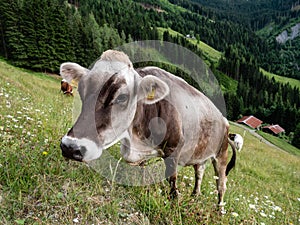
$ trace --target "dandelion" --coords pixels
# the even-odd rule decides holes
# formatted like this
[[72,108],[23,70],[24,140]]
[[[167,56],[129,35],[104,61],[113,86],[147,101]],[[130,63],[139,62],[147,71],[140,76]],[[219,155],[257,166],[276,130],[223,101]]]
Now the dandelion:
[[43,151],[42,154],[46,156],[47,154],[48,156],[48,152],[47,151]]

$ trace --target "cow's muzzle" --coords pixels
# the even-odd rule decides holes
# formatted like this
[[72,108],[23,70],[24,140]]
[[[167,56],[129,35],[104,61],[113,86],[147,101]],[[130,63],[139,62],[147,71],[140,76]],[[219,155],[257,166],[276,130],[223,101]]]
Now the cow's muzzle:
[[87,151],[81,147],[81,149],[77,148],[73,148],[73,146],[69,146],[65,144],[62,141],[60,144],[60,147],[62,151],[62,155],[67,158],[78,161],[82,162],[83,160],[83,156],[82,152],[83,152]]

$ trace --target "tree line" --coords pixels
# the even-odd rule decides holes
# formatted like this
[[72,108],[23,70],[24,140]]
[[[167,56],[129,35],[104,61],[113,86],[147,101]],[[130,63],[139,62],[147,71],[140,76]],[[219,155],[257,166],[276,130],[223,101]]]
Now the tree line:
[[[262,61],[261,52],[267,51],[268,45],[256,35],[242,26],[226,20],[214,21],[207,17],[194,12],[181,10],[171,10],[164,4],[160,5],[161,11],[159,12],[152,8],[146,9],[141,5],[132,0],[112,0],[108,1],[80,0],[54,0],[50,1],[42,0],[1,0],[0,5],[0,55],[17,66],[38,71],[57,72],[61,63],[67,61],[74,61],[86,67],[90,66],[101,54],[105,50],[136,40],[156,40],[160,39],[157,27],[171,28],[183,34],[193,33],[197,38],[225,53],[218,65],[211,63],[212,69],[229,76],[238,81],[238,93],[229,93],[225,94],[229,119],[237,119],[239,115],[248,113],[260,115],[262,120],[286,124],[285,128],[288,132],[296,130],[296,126],[299,122],[299,90],[294,90],[289,86],[281,86],[273,80],[267,80],[259,73],[259,67]],[[204,57],[200,49],[182,36],[173,36],[166,32],[162,35],[163,40],[181,45],[191,50],[201,57]],[[176,74],[188,79],[184,73],[169,66]],[[142,1],[147,2],[155,5],[152,0]],[[189,79],[190,83],[196,85],[195,81]],[[294,123],[291,122],[290,118],[295,118]],[[262,85],[258,90],[257,84]],[[280,116],[283,112],[285,116]]]
[[0,38],[1,42],[0,49],[0,54],[17,66],[40,71],[57,72],[61,63],[65,61],[75,61],[85,66],[89,66],[105,49],[112,48],[125,42],[126,38],[115,29],[107,24],[98,24],[93,13],[87,13],[83,15],[77,8],[65,1],[59,0],[51,0],[53,1],[41,0],[37,1],[33,0],[2,0],[0,3]]

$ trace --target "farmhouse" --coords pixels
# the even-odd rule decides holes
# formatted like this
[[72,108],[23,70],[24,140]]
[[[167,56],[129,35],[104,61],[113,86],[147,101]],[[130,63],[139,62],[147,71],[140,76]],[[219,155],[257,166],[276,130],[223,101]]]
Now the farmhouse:
[[245,116],[240,119],[236,121],[237,123],[244,124],[254,129],[259,129],[259,128],[261,125],[263,121],[262,121],[258,119],[252,115],[248,116]]
[[262,127],[262,129],[264,132],[272,134],[277,135],[283,132],[285,132],[285,130],[277,124],[275,125],[270,125]]

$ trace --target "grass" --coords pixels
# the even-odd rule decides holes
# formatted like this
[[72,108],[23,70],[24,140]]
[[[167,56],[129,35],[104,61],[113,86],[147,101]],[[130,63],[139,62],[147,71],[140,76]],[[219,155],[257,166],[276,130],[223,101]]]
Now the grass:
[[267,140],[273,144],[277,146],[283,150],[292,154],[296,155],[300,157],[300,153],[299,149],[290,144],[284,140],[274,136],[274,135],[269,134],[262,131],[258,131],[259,136],[260,135]]
[[300,80],[295,79],[281,76],[268,72],[262,69],[260,69],[262,73],[266,76],[270,78],[274,77],[274,78],[276,81],[284,84],[288,84],[299,89],[300,89]]
[[[2,224],[276,224],[300,224],[299,210],[300,198],[300,158],[291,154],[273,148],[262,143],[257,138],[246,132],[243,150],[239,153],[236,168],[229,174],[225,198],[227,214],[223,215],[218,214],[216,205],[217,197],[213,169],[208,163],[202,186],[202,194],[198,197],[191,197],[194,176],[192,168],[188,167],[179,169],[178,185],[181,195],[179,200],[168,200],[169,187],[166,181],[159,182],[148,186],[132,186],[120,185],[113,180],[105,178],[84,164],[65,160],[61,155],[59,144],[61,138],[72,124],[72,110],[73,98],[64,96],[59,92],[60,84],[59,80],[39,73],[30,73],[13,67],[0,60],[0,219]],[[107,161],[102,170],[116,179],[122,171],[122,167],[115,166]],[[119,161],[119,152],[117,145],[108,150],[115,153],[115,161]],[[231,132],[243,133],[243,128],[231,126]]]
[[[210,59],[212,62],[217,63],[221,57],[222,55],[223,54],[205,43],[201,41],[197,41],[196,39],[189,38],[191,39],[188,39],[190,42],[198,46],[198,48],[202,50],[203,53],[205,58]],[[158,28],[157,28],[161,35],[162,35],[164,31],[167,31],[171,34],[169,35],[175,36],[179,35],[180,36],[184,36],[184,35],[178,32],[173,30],[170,28],[164,28],[160,27]]]

